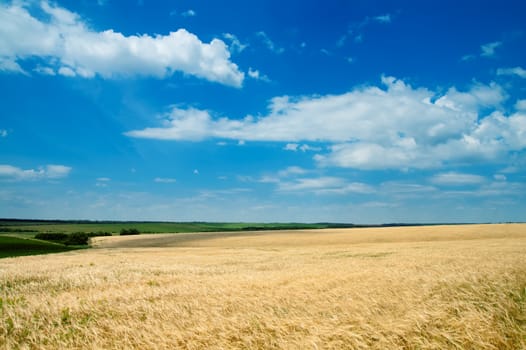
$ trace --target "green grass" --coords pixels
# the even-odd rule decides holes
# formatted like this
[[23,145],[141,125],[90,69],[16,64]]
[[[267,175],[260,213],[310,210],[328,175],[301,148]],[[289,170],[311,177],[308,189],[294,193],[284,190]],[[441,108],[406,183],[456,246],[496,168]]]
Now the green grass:
[[20,256],[44,254],[69,251],[75,248],[73,248],[58,244],[36,240],[0,235],[0,258]]

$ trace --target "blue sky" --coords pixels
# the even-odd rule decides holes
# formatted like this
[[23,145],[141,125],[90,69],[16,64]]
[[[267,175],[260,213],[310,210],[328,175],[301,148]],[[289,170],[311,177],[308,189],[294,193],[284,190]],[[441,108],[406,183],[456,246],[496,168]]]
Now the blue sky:
[[489,222],[526,221],[526,4],[522,1],[141,1],[92,0],[54,1],[0,1],[0,217],[63,219],[349,222],[360,223],[417,222]]

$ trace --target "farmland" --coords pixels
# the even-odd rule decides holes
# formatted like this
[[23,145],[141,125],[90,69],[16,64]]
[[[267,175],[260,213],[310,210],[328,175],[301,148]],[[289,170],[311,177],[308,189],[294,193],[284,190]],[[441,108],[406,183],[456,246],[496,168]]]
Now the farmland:
[[231,223],[209,222],[121,222],[103,221],[99,222],[95,221],[49,221],[27,220],[11,220],[5,219],[0,221],[0,233],[4,232],[23,234],[29,235],[40,232],[58,232],[62,233],[81,232],[90,232],[103,231],[117,234],[123,229],[127,229],[132,227],[137,229],[142,233],[176,233],[199,232],[238,231],[249,230],[272,230],[295,229],[315,229],[341,227],[355,227],[351,224],[316,223],[314,224],[294,223]]
[[100,237],[93,238],[93,248],[46,255],[0,259],[0,343],[7,348],[167,348],[199,349],[250,348],[335,349],[348,348],[399,349],[520,349],[526,347],[526,224],[504,224],[500,225],[479,225],[264,231],[244,231]]

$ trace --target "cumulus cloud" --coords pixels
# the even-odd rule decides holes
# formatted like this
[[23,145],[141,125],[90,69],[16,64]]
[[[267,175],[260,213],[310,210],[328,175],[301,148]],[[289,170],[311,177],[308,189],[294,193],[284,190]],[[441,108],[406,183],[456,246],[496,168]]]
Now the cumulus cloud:
[[14,2],[10,4],[0,4],[0,70],[23,73],[25,64],[30,65],[37,57],[41,62],[34,72],[48,74],[53,71],[64,76],[90,78],[98,75],[107,78],[134,76],[153,76],[159,78],[171,77],[176,71],[211,81],[238,87],[242,85],[244,75],[230,59],[228,48],[222,40],[214,39],[209,43],[204,43],[195,35],[183,29],[164,35],[153,35],[144,34],[127,36],[111,29],[103,31],[95,31],[77,14],[65,9],[42,1],[39,9],[45,16],[34,16],[25,2]]
[[497,75],[515,75],[522,78],[526,78],[526,69],[523,68],[519,66],[515,67],[509,68],[499,68],[497,71]]
[[165,117],[161,126],[127,132],[128,136],[144,138],[197,141],[210,138],[236,140],[285,142],[285,150],[298,151],[302,142],[329,143],[329,153],[316,154],[315,159],[320,166],[333,166],[363,169],[388,169],[431,168],[457,162],[474,161],[486,161],[503,162],[509,153],[526,149],[526,114],[519,111],[509,116],[500,111],[502,103],[508,98],[506,92],[496,83],[485,84],[475,83],[465,92],[453,87],[442,94],[423,87],[415,88],[400,80],[390,77],[382,77],[383,86],[361,86],[343,94],[335,95],[292,97],[288,96],[275,97],[270,101],[268,114],[257,118],[250,116],[240,119],[217,116],[206,110],[174,108]]
[[4,179],[14,181],[26,181],[30,180],[53,179],[57,179],[64,178],[68,176],[72,168],[67,166],[61,165],[47,165],[44,167],[40,167],[37,169],[27,169],[25,170],[11,165],[7,165],[3,164],[5,165],[0,165],[0,179]]

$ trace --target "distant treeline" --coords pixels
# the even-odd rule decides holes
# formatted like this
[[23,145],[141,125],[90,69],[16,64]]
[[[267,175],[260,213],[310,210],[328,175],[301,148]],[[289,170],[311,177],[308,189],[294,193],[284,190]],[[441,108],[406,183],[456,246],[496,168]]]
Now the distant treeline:
[[21,229],[17,228],[5,227],[0,226],[0,231],[6,233],[24,233],[35,232],[39,232],[39,231],[31,229]]
[[91,232],[87,233],[83,232],[75,232],[70,234],[62,233],[39,233],[33,238],[51,242],[63,244],[67,246],[72,245],[87,245],[89,238],[95,237],[106,236],[111,236],[111,233],[105,232]]

